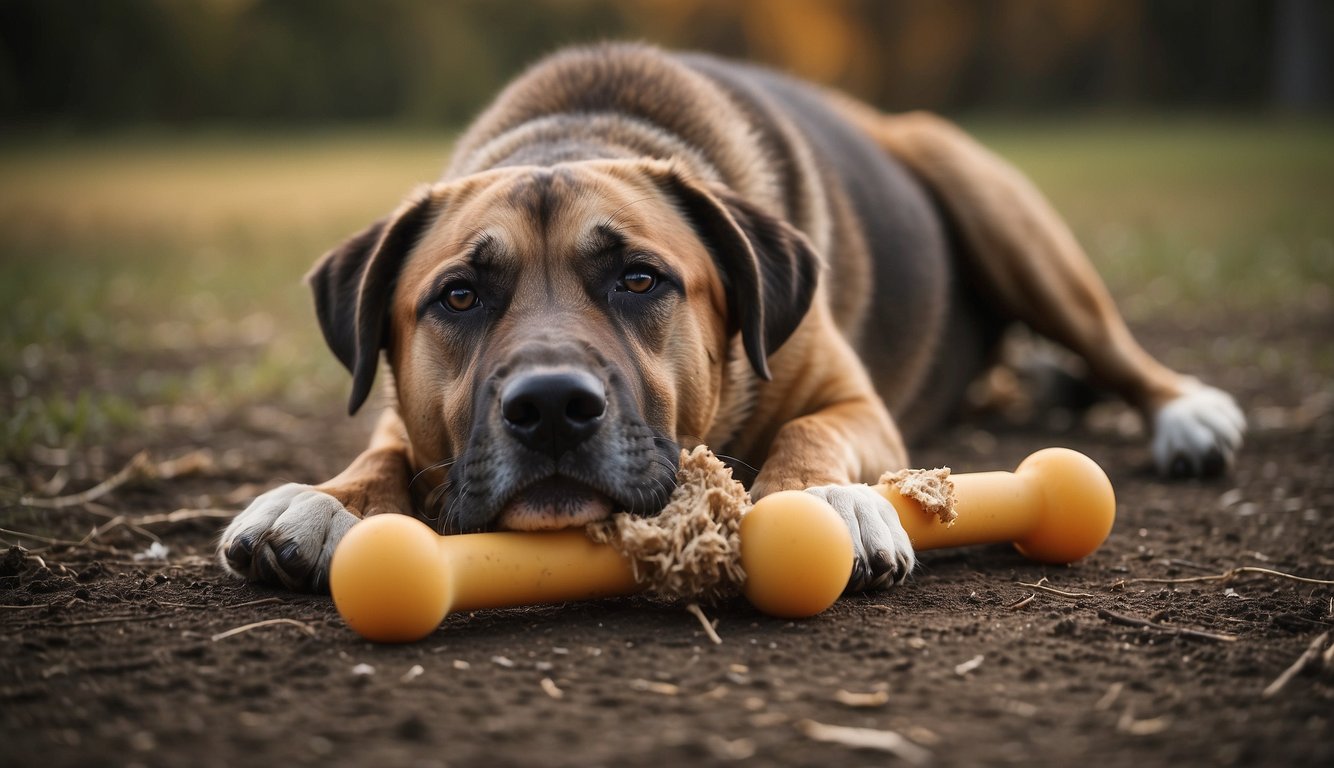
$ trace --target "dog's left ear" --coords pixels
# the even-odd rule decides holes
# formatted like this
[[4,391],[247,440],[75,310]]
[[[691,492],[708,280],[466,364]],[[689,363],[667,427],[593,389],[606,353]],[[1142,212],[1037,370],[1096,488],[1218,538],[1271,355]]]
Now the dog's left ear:
[[403,261],[442,206],[440,199],[427,185],[409,197],[392,215],[373,224],[324,255],[305,277],[314,295],[317,316],[325,339],[331,349],[353,376],[353,387],[349,402],[349,414],[355,414],[368,397],[376,374],[380,350],[386,346],[389,305]]
[[740,331],[749,361],[757,374],[766,380],[772,379],[767,360],[792,334],[810,309],[818,281],[820,261],[806,237],[799,230],[719,185],[704,186],[671,169],[658,171],[659,182],[678,203],[709,249],[719,267],[726,290],[729,310],[729,333]]

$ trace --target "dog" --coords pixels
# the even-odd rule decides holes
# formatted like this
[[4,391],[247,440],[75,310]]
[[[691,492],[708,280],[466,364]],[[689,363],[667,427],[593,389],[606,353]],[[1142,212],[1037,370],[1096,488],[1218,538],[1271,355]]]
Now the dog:
[[383,512],[417,515],[445,533],[553,529],[584,525],[619,511],[653,516],[671,495],[680,448],[701,443],[759,469],[749,490],[756,499],[782,489],[803,489],[828,501],[847,523],[856,549],[850,591],[900,583],[914,568],[915,554],[893,508],[868,486],[883,472],[908,466],[907,443],[942,423],[959,405],[969,385],[993,364],[1003,328],[1021,323],[1082,357],[1092,381],[1122,396],[1151,423],[1153,461],[1165,475],[1216,475],[1232,465],[1246,420],[1230,395],[1163,366],[1138,345],[1076,239],[1028,180],[944,119],[925,113],[887,115],[838,93],[748,65],[632,44],[600,44],[551,54],[512,82],[459,139],[442,180],[416,190],[397,209],[325,255],[308,275],[323,336],[352,376],[351,413],[366,401],[384,357],[389,401],[366,450],[342,473],[320,485],[287,484],[260,496],[226,528],[218,545],[221,563],[238,576],[301,591],[324,591],[333,547],[358,519]]

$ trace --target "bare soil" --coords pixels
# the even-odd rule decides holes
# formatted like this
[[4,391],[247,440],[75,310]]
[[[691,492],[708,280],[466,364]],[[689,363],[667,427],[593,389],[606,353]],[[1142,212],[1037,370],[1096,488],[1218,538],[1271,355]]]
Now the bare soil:
[[[1333,765],[1334,662],[1317,658],[1270,697],[1263,693],[1334,621],[1334,586],[1261,574],[1178,583],[1147,581],[1218,575],[1238,566],[1257,566],[1313,579],[1334,580],[1334,391],[1328,370],[1333,312],[1327,305],[1271,314],[1162,318],[1142,333],[1153,351],[1235,393],[1251,415],[1252,432],[1235,473],[1215,481],[1165,482],[1148,471],[1145,443],[1122,408],[1103,405],[1080,417],[1052,410],[1020,423],[994,416],[953,427],[915,452],[915,464],[969,471],[1012,468],[1032,450],[1058,443],[1086,452],[1108,469],[1119,497],[1118,521],[1104,549],[1071,568],[1035,566],[1004,545],[927,553],[913,580],[892,592],[845,598],[823,616],[796,622],[767,618],[738,600],[708,609],[723,643],[711,644],[696,619],[679,607],[636,598],[456,615],[424,642],[401,646],[370,645],[345,628],[327,597],[293,595],[244,585],[224,575],[210,558],[219,518],[114,526],[78,547],[22,538],[29,551],[10,548],[0,565],[0,761],[9,766],[320,764],[361,765],[885,765],[906,757],[814,739],[814,723],[897,732],[938,765]],[[207,447],[214,460],[207,472],[128,485],[91,503],[52,513],[11,508],[10,520],[77,542],[95,525],[183,509],[236,508],[277,482],[323,480],[356,453],[367,425],[342,419],[337,402],[234,416],[193,431],[153,435],[152,454],[160,459]],[[168,561],[134,560],[149,544],[148,532],[162,538]],[[108,447],[112,470],[145,444]],[[290,619],[223,637],[229,630],[276,619]],[[24,465],[15,476],[38,477],[43,469]]]

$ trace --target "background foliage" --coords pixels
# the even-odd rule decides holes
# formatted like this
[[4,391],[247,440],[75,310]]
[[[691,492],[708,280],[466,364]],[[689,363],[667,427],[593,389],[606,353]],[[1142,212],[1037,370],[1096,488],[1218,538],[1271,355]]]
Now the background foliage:
[[338,121],[393,121],[454,126],[466,121],[503,82],[542,53],[567,43],[608,38],[640,39],[762,61],[841,87],[888,109],[928,108],[950,112],[1172,108],[1317,108],[1330,106],[1329,50],[1334,14],[1323,0],[1028,0],[1004,3],[985,0],[493,0],[163,0],[0,0],[0,119],[9,126],[35,123],[83,128],[140,123],[183,125],[220,121],[269,124]]

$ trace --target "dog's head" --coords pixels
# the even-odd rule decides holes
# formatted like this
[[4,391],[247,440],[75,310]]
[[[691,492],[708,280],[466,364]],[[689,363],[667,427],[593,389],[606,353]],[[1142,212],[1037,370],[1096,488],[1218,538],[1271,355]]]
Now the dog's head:
[[666,502],[673,487],[680,440],[706,435],[719,407],[727,361],[737,333],[755,373],[768,378],[767,357],[792,334],[810,306],[818,271],[816,258],[797,230],[720,188],[692,181],[669,164],[647,161],[587,161],[551,166],[502,168],[421,189],[394,212],[323,257],[309,276],[324,337],[354,378],[349,411],[356,412],[371,390],[382,349],[389,363],[414,466],[436,491],[422,500],[444,531],[561,528],[600,519],[615,509],[654,515]]

